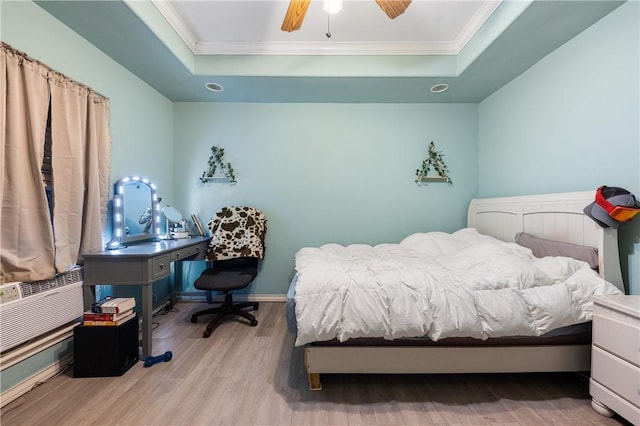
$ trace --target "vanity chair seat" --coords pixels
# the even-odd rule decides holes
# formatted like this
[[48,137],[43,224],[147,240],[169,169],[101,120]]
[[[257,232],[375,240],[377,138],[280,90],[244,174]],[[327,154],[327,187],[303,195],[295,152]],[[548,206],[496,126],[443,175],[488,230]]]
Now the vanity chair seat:
[[221,291],[224,295],[224,302],[219,306],[194,313],[191,317],[191,322],[196,323],[199,317],[204,315],[215,314],[208,324],[203,334],[204,339],[209,337],[218,324],[226,317],[230,315],[243,317],[248,320],[251,326],[257,326],[257,321],[253,315],[245,311],[246,307],[257,311],[259,306],[258,302],[251,302],[233,303],[231,291],[247,287],[257,275],[258,267],[258,257],[240,257],[230,259],[208,262],[208,267],[194,283],[195,289],[211,291]]

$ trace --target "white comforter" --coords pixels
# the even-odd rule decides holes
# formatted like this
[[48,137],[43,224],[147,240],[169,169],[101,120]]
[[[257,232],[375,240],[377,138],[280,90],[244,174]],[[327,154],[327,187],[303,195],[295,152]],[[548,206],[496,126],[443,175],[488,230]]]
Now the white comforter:
[[557,328],[591,320],[592,312],[591,295],[620,294],[615,286],[605,281],[584,262],[564,257],[535,258],[528,248],[482,235],[467,227],[452,234],[437,232],[413,234],[398,244],[382,244],[377,246],[328,244],[317,248],[303,248],[296,255],[296,270],[298,277],[295,294],[295,310],[298,329],[296,345],[336,338],[341,341],[359,337],[381,337],[387,339],[427,336],[434,340],[450,337],[470,337],[482,339],[503,336],[539,336]]

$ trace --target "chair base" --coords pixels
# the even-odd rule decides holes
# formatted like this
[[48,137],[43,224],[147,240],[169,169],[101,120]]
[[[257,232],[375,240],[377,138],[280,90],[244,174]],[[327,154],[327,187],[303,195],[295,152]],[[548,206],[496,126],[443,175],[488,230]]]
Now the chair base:
[[208,338],[220,322],[228,315],[234,315],[242,317],[249,320],[249,326],[257,326],[258,322],[253,315],[243,310],[246,308],[253,308],[254,311],[258,310],[259,304],[258,302],[251,302],[233,303],[231,293],[224,291],[225,299],[221,306],[207,309],[192,314],[191,319],[191,323],[196,323],[199,316],[211,314],[217,314],[208,324],[203,334],[203,338]]

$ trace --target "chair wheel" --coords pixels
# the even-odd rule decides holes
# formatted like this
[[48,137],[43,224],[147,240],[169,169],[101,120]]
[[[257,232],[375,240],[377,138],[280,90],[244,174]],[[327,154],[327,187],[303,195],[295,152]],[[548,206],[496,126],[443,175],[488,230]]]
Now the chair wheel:
[[254,320],[250,322],[250,325],[253,327],[257,326],[258,323],[257,320]]
[[197,316],[193,315],[192,317],[191,315],[191,323],[197,323]]
[[212,331],[208,330],[204,330],[206,331],[203,334],[203,338],[207,338],[211,336]]

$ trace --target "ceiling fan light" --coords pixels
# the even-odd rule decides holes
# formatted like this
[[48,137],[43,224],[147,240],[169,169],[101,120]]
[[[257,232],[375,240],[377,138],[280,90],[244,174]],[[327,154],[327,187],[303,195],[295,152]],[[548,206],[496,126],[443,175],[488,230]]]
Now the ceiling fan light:
[[343,6],[343,0],[323,0],[323,11],[324,11],[330,14],[334,14],[339,12],[342,10]]

